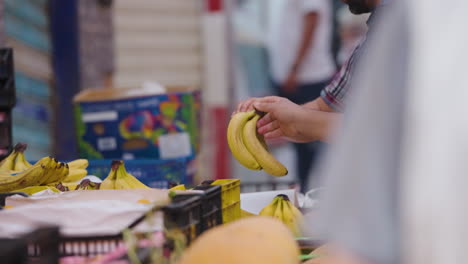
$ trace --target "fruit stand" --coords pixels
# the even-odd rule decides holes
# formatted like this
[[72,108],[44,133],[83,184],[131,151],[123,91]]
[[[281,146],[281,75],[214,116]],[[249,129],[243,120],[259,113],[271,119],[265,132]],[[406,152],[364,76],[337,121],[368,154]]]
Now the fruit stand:
[[[5,256],[14,263],[32,263],[36,260],[50,260],[46,263],[113,263],[119,261],[128,261],[123,263],[202,263],[193,261],[205,258],[205,247],[219,249],[213,243],[217,236],[225,237],[225,246],[229,248],[229,244],[237,239],[251,241],[253,233],[272,228],[278,230],[271,233],[284,237],[284,243],[290,243],[297,254],[295,260],[299,263],[299,249],[306,254],[321,244],[317,241],[303,238],[301,232],[302,215],[292,200],[285,195],[275,195],[257,216],[241,209],[241,182],[237,179],[206,181],[198,185],[179,184],[170,189],[160,189],[150,188],[126,170],[125,162],[121,160],[108,161],[108,174],[99,182],[95,182],[88,175],[88,167],[93,161],[84,159],[62,162],[48,156],[33,163],[27,161],[27,145],[19,142],[10,154],[0,164],[1,173],[0,180],[0,199],[3,236],[0,242],[12,246],[0,248]],[[99,234],[91,235],[85,227],[79,234],[73,232],[76,220],[62,221],[61,217],[68,215],[83,222],[90,220],[104,219],[98,211],[104,211],[115,204],[119,204],[115,212],[108,212],[110,219],[119,214],[134,215],[114,233],[99,233],[105,226],[97,229]],[[41,226],[24,218],[19,222],[14,220],[25,211],[34,214],[34,220],[40,220]],[[10,226],[11,221],[17,226],[25,225],[25,232],[12,232]],[[252,233],[246,233],[235,239],[236,230],[251,229]],[[62,205],[71,209],[62,211]],[[145,192],[154,192],[156,194],[146,195]],[[308,255],[303,255],[302,260],[308,259]],[[255,243],[266,243],[265,239]],[[88,208],[93,205],[97,210]],[[82,219],[83,214],[89,215]],[[273,247],[280,245],[267,245]]]
[[[303,229],[305,208],[300,208],[296,192],[291,182],[243,183],[238,179],[220,179],[197,182],[193,172],[193,163],[199,148],[197,138],[196,96],[192,90],[178,90],[169,95],[156,94],[152,91],[144,91],[136,96],[134,91],[123,89],[122,91],[104,90],[94,92],[86,91],[76,97],[76,118],[80,158],[73,160],[59,160],[49,155],[36,160],[28,159],[28,145],[24,142],[15,144],[0,162],[0,255],[3,263],[74,263],[87,264],[110,263],[207,263],[300,263],[318,256],[310,252],[322,245],[321,241],[306,237]],[[287,168],[270,153],[263,137],[256,132],[256,123],[262,114],[252,111],[233,115],[227,129],[227,143],[235,159],[247,169],[262,170],[272,176],[281,177],[288,173]],[[155,101],[160,102],[160,108],[154,109]]]

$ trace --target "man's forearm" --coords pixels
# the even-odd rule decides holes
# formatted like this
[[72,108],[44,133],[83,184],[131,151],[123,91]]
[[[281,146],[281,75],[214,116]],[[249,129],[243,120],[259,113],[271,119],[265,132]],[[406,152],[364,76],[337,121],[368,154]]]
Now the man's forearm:
[[304,107],[313,110],[315,110],[327,112],[337,112],[332,108],[324,101],[322,97],[318,97],[318,98],[314,100],[302,105]]
[[301,120],[296,123],[296,128],[299,134],[306,138],[308,138],[312,141],[320,140],[321,141],[328,142],[330,133],[331,133],[336,125],[339,124],[342,116],[342,114],[338,113],[328,112],[314,110],[304,111],[303,115],[296,120]]

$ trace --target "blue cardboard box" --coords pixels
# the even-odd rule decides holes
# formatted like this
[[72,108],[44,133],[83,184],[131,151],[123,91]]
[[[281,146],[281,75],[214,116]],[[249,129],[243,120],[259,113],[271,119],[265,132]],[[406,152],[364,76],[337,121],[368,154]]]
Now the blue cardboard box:
[[142,89],[116,89],[86,90],[75,96],[75,117],[79,154],[81,158],[96,159],[122,159],[126,160],[137,159],[169,159],[187,157],[195,155],[197,151],[199,142],[198,138],[199,122],[197,122],[199,109],[197,102],[199,96],[197,90],[189,87],[169,88],[167,93],[155,93]]

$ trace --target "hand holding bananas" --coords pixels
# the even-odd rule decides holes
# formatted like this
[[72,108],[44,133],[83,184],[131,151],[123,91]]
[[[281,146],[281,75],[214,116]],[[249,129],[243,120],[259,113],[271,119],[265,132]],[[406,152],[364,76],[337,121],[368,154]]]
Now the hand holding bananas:
[[260,119],[257,125],[259,133],[263,135],[267,139],[271,139],[284,137],[293,142],[310,142],[318,140],[326,141],[331,127],[340,118],[340,114],[323,111],[320,109],[314,109],[305,105],[298,105],[285,98],[274,96],[259,98],[253,98],[240,102],[236,111],[241,112],[249,111],[255,109],[259,111],[267,113],[264,117]]
[[283,176],[288,173],[287,169],[268,152],[267,147],[262,136],[257,133],[257,122],[260,117],[254,110],[249,112],[240,112],[232,116],[228,126],[227,135],[228,144],[234,157],[245,167],[254,170],[258,170],[262,169],[274,176]]
[[275,197],[271,203],[270,203],[261,210],[259,214],[261,216],[267,216],[276,218],[283,222],[290,230],[293,234],[297,237],[301,235],[301,229],[303,218],[302,213],[295,207],[293,203],[291,203],[287,195],[280,194]]

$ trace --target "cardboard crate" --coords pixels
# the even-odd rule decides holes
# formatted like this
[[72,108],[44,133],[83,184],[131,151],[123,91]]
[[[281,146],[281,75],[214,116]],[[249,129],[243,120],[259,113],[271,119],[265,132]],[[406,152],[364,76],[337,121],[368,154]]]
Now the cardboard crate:
[[116,89],[86,90],[75,96],[75,120],[76,124],[80,157],[92,159],[123,159],[127,160],[142,158],[167,159],[194,156],[198,147],[198,134],[197,111],[194,94],[196,90],[190,87],[169,87],[167,93],[162,94],[144,89]]

